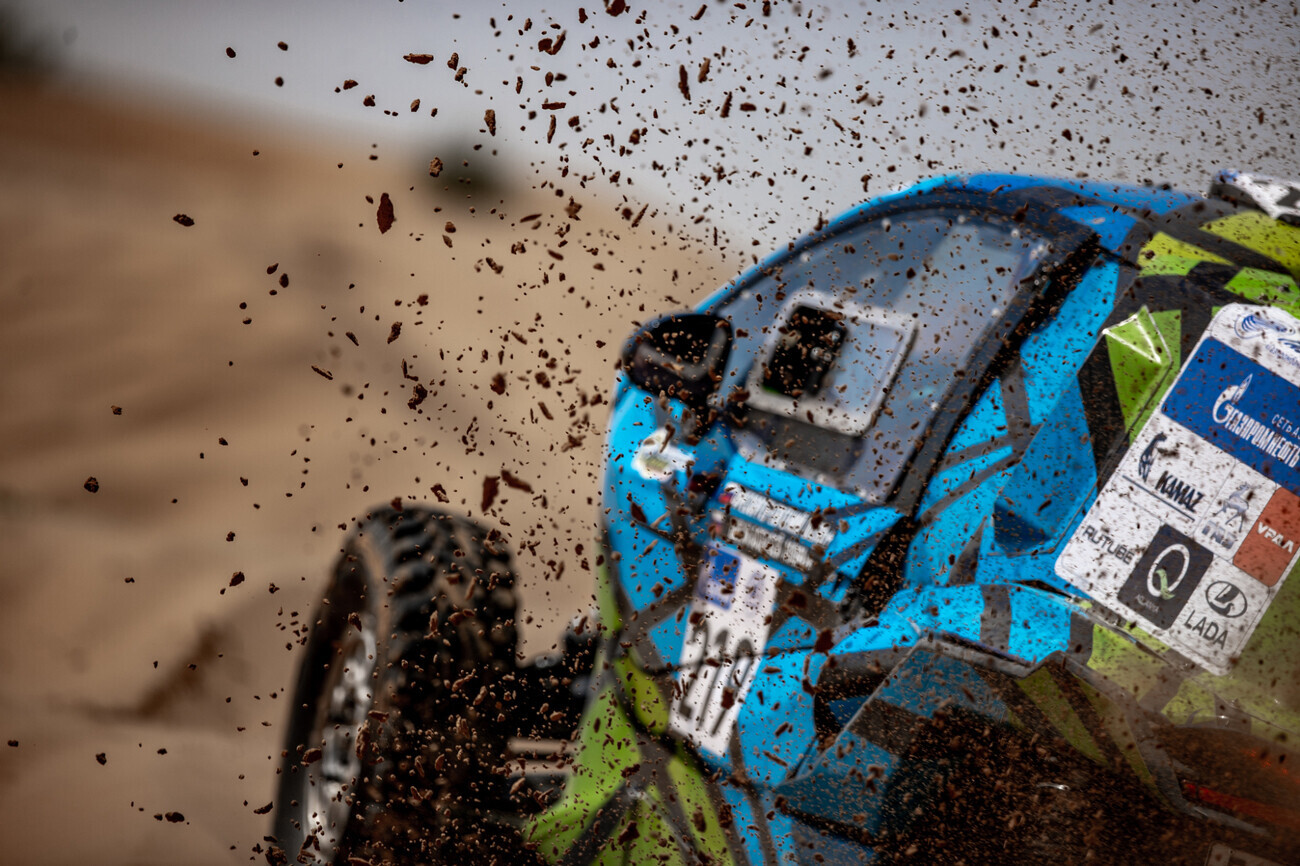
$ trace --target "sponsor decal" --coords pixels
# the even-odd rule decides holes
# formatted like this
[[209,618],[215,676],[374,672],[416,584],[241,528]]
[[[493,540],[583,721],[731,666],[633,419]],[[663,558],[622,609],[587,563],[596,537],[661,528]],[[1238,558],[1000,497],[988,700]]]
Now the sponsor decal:
[[1173,470],[1166,468],[1156,473],[1157,458],[1177,455],[1179,446],[1171,448],[1161,448],[1169,437],[1165,432],[1158,432],[1140,455],[1138,462],[1138,479],[1125,475],[1125,479],[1147,493],[1156,497],[1178,510],[1186,517],[1193,518],[1198,517],[1197,508],[1205,497],[1205,493],[1191,482],[1176,475]]
[[1266,586],[1273,587],[1286,572],[1289,565],[1295,558],[1300,544],[1300,498],[1283,489],[1278,489],[1270,499],[1233,559],[1234,565]]
[[1176,620],[1211,563],[1213,555],[1190,538],[1167,524],[1161,526],[1128,578],[1117,594],[1118,600],[1161,629],[1168,629]]
[[1272,218],[1293,224],[1300,223],[1300,182],[1244,172],[1224,170],[1217,175],[1216,181],[1237,196],[1243,196]]
[[1173,475],[1168,471],[1164,471],[1154,486],[1155,491],[1168,501],[1176,504],[1189,513],[1194,514],[1197,506],[1203,499],[1205,494],[1187,482],[1180,479]]
[[1228,630],[1226,625],[1204,615],[1198,617],[1193,614],[1188,616],[1184,626],[1188,633],[1198,637],[1212,648],[1225,649],[1228,635]]
[[645,479],[661,482],[672,480],[677,471],[687,471],[693,460],[691,456],[670,442],[671,435],[667,428],[662,427],[657,429],[640,444],[631,462],[633,469]]
[[1215,402],[1211,417],[1228,432],[1247,442],[1291,468],[1300,465],[1300,443],[1272,429],[1271,425],[1240,410],[1237,406],[1252,382],[1253,375],[1248,375],[1239,386],[1226,388]]
[[1234,491],[1201,527],[1199,534],[1203,540],[1214,544],[1224,550],[1229,550],[1235,546],[1244,528],[1250,502],[1256,492],[1256,485],[1249,483],[1241,483],[1235,486]]
[[811,569],[836,536],[835,521],[796,508],[734,483],[726,483],[719,495],[718,503],[723,507],[712,512],[717,536],[747,553],[779,561],[803,571]]
[[1268,333],[1279,334],[1290,334],[1294,330],[1286,325],[1272,321],[1263,311],[1252,311],[1244,314],[1234,323],[1234,331],[1238,337],[1245,339],[1252,339],[1260,337]]
[[1266,477],[1295,491],[1300,491],[1300,438],[1278,423],[1281,408],[1300,406],[1300,387],[1252,361],[1215,339],[1206,338],[1166,398],[1163,411],[1171,419]]
[[1081,537],[1090,542],[1107,554],[1126,564],[1131,564],[1136,552],[1133,548],[1116,540],[1102,527],[1089,524],[1083,527],[1081,531]]
[[1149,481],[1150,472],[1154,464],[1157,449],[1168,439],[1167,433],[1161,432],[1154,436],[1144,451],[1143,451],[1139,460],[1139,475],[1143,482]]
[[1278,338],[1266,344],[1273,355],[1294,366],[1300,367],[1300,340],[1289,338]]
[[1231,304],[1220,310],[1089,509],[1055,561],[1056,573],[1126,619],[1135,620],[1158,640],[1216,675],[1229,674],[1288,578],[1296,577],[1300,548],[1300,372],[1274,357],[1292,339],[1300,348],[1300,320],[1277,309]]
[[1208,585],[1205,592],[1206,602],[1214,612],[1226,618],[1233,619],[1241,616],[1245,613],[1249,606],[1245,593],[1233,583],[1223,580],[1217,580]]
[[735,596],[737,574],[741,563],[738,557],[724,550],[714,547],[710,547],[701,565],[697,591],[698,596],[724,609],[730,609]]
[[1233,324],[1233,334],[1244,340],[1262,340],[1265,347],[1271,354],[1290,365],[1300,367],[1300,339],[1295,338],[1296,328],[1273,320],[1262,310],[1252,310],[1241,315]]

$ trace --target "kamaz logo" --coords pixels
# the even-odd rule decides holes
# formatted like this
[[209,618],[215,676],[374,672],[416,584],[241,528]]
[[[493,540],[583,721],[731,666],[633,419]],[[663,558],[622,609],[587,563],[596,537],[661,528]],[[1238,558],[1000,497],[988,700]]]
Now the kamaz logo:
[[1147,482],[1153,465],[1158,447],[1167,439],[1167,435],[1163,432],[1156,435],[1142,453],[1139,459],[1139,475],[1143,482]]
[[1288,538],[1282,533],[1265,524],[1261,521],[1257,526],[1257,532],[1265,537],[1265,539],[1289,553],[1294,553],[1296,549],[1296,541]]
[[1204,497],[1203,493],[1191,485],[1177,478],[1167,471],[1163,471],[1153,488],[1162,496],[1178,505],[1187,511],[1194,513],[1197,506]]

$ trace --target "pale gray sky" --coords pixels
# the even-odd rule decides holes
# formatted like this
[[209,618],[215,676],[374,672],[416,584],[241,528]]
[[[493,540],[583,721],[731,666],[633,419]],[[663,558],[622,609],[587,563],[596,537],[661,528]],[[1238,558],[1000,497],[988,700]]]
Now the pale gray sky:
[[[1300,64],[1300,16],[1295,3],[1068,3],[852,2],[819,5],[773,1],[767,18],[761,2],[634,3],[631,13],[610,17],[599,0],[588,0],[584,23],[577,3],[444,3],[314,0],[22,0],[31,29],[75,35],[61,51],[68,74],[118,82],[143,96],[209,104],[246,114],[268,128],[337,135],[392,148],[465,139],[498,149],[524,183],[558,179],[565,166],[599,184],[618,171],[615,193],[682,213],[689,238],[706,238],[718,226],[731,249],[761,254],[864,198],[863,175],[872,195],[933,174],[991,169],[1133,181],[1152,179],[1202,191],[1213,169],[1230,166],[1295,177]],[[446,63],[454,51],[467,71],[460,83]],[[553,56],[538,45],[563,33],[566,41]],[[428,66],[403,61],[407,52],[435,55]],[[498,134],[489,137],[483,117],[494,109]],[[554,140],[546,144],[549,116],[558,118]],[[678,85],[685,68],[690,101]],[[335,94],[348,78],[360,85]]]

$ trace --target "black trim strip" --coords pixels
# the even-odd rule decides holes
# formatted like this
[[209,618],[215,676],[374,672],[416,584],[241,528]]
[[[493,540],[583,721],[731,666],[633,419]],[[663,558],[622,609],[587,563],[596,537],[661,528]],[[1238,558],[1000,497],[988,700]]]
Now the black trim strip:
[[939,464],[938,471],[942,472],[961,464],[993,454],[1000,450],[1014,447],[1014,438],[1007,434],[1003,434],[954,452],[947,453]]
[[607,841],[609,841],[624,816],[635,802],[636,796],[625,782],[608,801],[597,809],[593,819],[587,823],[575,844],[565,851],[559,862],[560,866],[581,866],[594,862]]
[[780,811],[810,828],[823,834],[828,834],[845,838],[856,844],[867,847],[876,847],[880,841],[869,831],[864,828],[817,816],[791,808],[787,803],[780,806]]
[[1008,435],[1012,439],[1014,452],[1017,458],[1023,454],[1038,429],[1032,422],[1021,357],[1017,354],[1012,359],[1000,377],[1000,388]]
[[847,727],[848,732],[885,749],[897,756],[902,757],[914,740],[929,723],[930,719],[877,698],[863,707]]
[[673,756],[670,751],[645,737],[638,737],[638,746],[642,755],[642,765],[628,780],[632,787],[641,790],[655,789],[671,820],[665,822],[675,844],[681,862],[688,863],[692,850],[691,845],[683,835],[692,833],[688,820],[677,797],[671,795],[670,781],[667,774],[667,765]]
[[844,564],[859,556],[877,544],[887,533],[889,529],[883,529],[844,550],[826,562],[826,573],[832,573]]
[[[817,751],[822,752],[833,743],[843,729],[847,729],[862,710],[861,705],[846,724],[838,723],[829,706],[834,702],[859,698],[865,702],[884,680],[889,672],[906,653],[900,649],[891,650],[862,652],[835,657],[835,666],[826,665],[819,679],[813,705],[814,727],[817,739]],[[865,623],[862,627],[870,627],[871,623]]]
[[1003,653],[1009,653],[1009,646],[1012,610],[1009,589],[1006,584],[985,584],[980,587],[984,603],[980,619],[980,643]]
[[1154,713],[1160,713],[1181,688],[1183,680],[1180,676],[1176,675],[1171,667],[1166,666],[1158,670],[1155,684],[1137,698],[1137,703],[1141,708]]
[[[843,623],[843,619],[836,605],[832,603],[816,592],[810,590],[805,586],[796,585],[782,581],[779,589],[769,633],[774,634],[787,621],[792,618],[798,618],[817,630],[837,628]],[[802,597],[797,614],[791,602],[796,592]]]
[[1018,188],[1001,193],[1000,197],[1018,205],[1036,202],[1057,209],[1086,206],[1098,206],[1111,207],[1107,203],[1100,199],[1078,192],[1055,186],[1042,185]]
[[1128,445],[1125,421],[1114,380],[1107,340],[1103,332],[1075,378],[1081,395],[1085,421],[1089,433],[1092,452],[1100,484],[1102,468],[1117,445],[1121,445],[1126,451]]
[[1264,254],[1202,229],[1187,222],[1186,216],[1175,212],[1151,220],[1154,227],[1175,239],[1192,245],[1243,267],[1285,274],[1289,273],[1282,263]]
[[1071,709],[1080,720],[1087,734],[1102,752],[1105,762],[1111,770],[1121,769],[1125,765],[1125,760],[1118,746],[1109,734],[1099,714],[1083,692],[1079,680],[1060,665],[1053,664],[1045,666],[1055,684],[1065,697]]
[[1085,617],[1077,614],[1070,614],[1069,646],[1067,654],[1082,663],[1086,663],[1091,657],[1093,646],[1094,624]]
[[1060,734],[1041,709],[1017,684],[1017,678],[972,664],[971,669],[975,671],[1024,726],[1031,733],[1049,733],[1059,738]]
[[948,586],[962,586],[974,583],[978,567],[979,554],[982,544],[982,538],[985,528],[988,524],[988,516],[977,527],[975,532],[964,546],[956,561],[949,572],[948,581]]
[[962,498],[982,485],[986,480],[1015,465],[1019,460],[1023,451],[1005,457],[982,469],[943,496],[929,508],[917,520],[923,527],[931,522],[954,502]]
[[1146,218],[1137,214],[1129,213],[1136,220],[1117,248],[1116,253],[1127,265],[1136,266],[1143,247],[1155,236],[1156,232]]

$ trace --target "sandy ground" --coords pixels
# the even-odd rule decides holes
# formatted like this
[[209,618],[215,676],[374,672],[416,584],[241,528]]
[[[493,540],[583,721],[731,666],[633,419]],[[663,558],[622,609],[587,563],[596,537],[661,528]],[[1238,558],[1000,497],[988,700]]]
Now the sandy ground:
[[[422,169],[428,160],[233,127],[221,118],[194,119],[28,85],[0,82],[0,347],[0,511],[9,539],[0,572],[0,778],[0,833],[6,862],[148,864],[249,862],[270,821],[253,811],[270,803],[298,637],[350,518],[379,501],[435,501],[437,484],[455,508],[481,515],[485,478],[509,472],[532,490],[503,485],[486,517],[505,528],[519,554],[527,609],[526,650],[541,651],[564,620],[590,602],[588,572],[605,405],[590,405],[609,383],[615,353],[633,321],[693,299],[730,275],[713,252],[678,241],[653,206],[635,228],[616,199],[600,200],[571,178],[556,191],[521,169],[508,184],[519,192],[466,193],[449,171],[435,181]],[[385,235],[376,226],[380,194],[389,192],[398,220]],[[429,394],[412,409],[415,385],[402,362]]]

